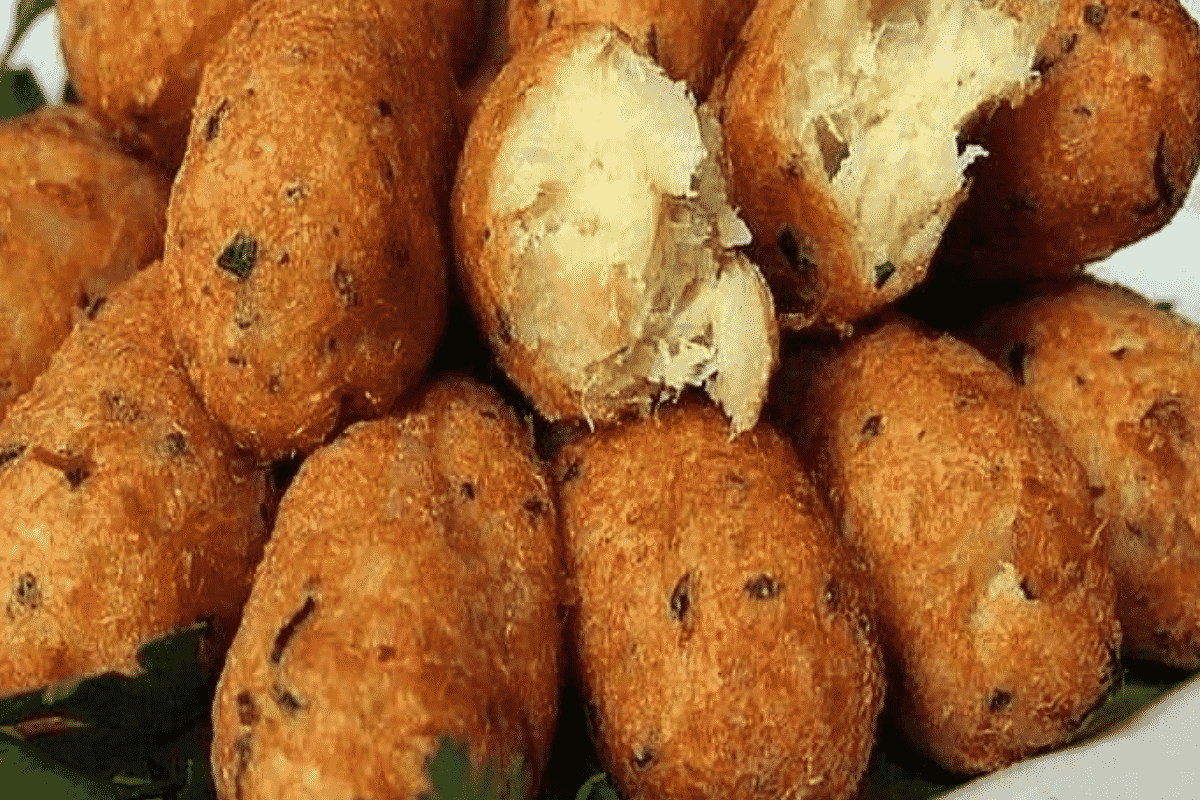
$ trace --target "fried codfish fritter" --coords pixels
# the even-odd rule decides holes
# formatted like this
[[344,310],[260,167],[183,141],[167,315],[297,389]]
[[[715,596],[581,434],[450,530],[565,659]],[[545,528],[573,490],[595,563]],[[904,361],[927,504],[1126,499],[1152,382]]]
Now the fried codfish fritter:
[[84,104],[127,143],[149,153],[173,172],[182,161],[196,93],[204,68],[218,41],[252,4],[252,0],[56,0],[56,6],[61,22],[63,51],[70,79]]
[[172,327],[196,387],[213,414],[263,461],[314,448],[353,420],[380,416],[422,376],[445,323],[448,256],[447,202],[457,143],[450,100],[456,90],[444,48],[417,8],[401,15],[384,0],[332,6],[314,1],[263,0],[232,29],[206,69],[185,160],[172,194],[164,260],[175,281],[169,304]]
[[147,640],[211,616],[215,621],[214,653],[221,653],[232,639],[267,532],[270,498],[266,476],[239,453],[226,433],[209,417],[189,385],[162,316],[163,297],[161,265],[156,263],[113,291],[93,319],[78,326],[31,389],[18,400],[0,426],[0,591],[5,612],[0,616],[0,692],[33,688],[86,672],[137,671],[136,650]]
[[850,798],[865,770],[883,697],[882,666],[861,577],[836,539],[828,514],[787,440],[765,423],[732,439],[718,410],[690,403],[568,443],[554,458],[573,603],[570,625],[598,750],[625,798],[738,798],[787,796],[801,786],[809,798]]
[[247,800],[260,798],[417,797],[430,789],[425,767],[445,736],[468,746],[473,765],[505,771],[522,761],[528,782],[508,797],[533,796],[556,726],[562,641],[558,613],[563,575],[555,508],[529,433],[493,391],[462,378],[442,378],[420,394],[403,417],[360,423],[306,459],[280,506],[279,517],[219,684],[214,711],[213,766],[219,795]]
[[950,216],[967,195],[963,169],[983,152],[959,146],[959,136],[972,120],[1003,99],[1019,99],[1034,89],[1030,70],[1037,45],[1053,19],[1058,0],[760,0],[744,26],[716,90],[725,137],[731,203],[741,211],[754,235],[753,256],[765,271],[784,328],[829,327],[843,332],[921,284]]
[[1098,515],[1106,522],[1107,551],[1116,579],[1125,652],[1134,657],[1154,659],[1185,670],[1200,667],[1200,449],[1197,438],[1200,409],[1200,334],[1195,326],[1122,288],[1082,279],[1065,287],[995,310],[976,326],[970,340],[1023,384],[1086,468]]
[[95,314],[112,288],[161,255],[170,179],[164,172],[131,156],[84,110],[70,106],[43,110],[0,123],[0,291],[0,420],[15,398],[27,390],[76,323]]
[[818,485],[828,498],[843,537],[866,562],[879,599],[879,623],[894,694],[893,716],[903,734],[944,768],[968,774],[993,770],[1064,741],[1115,686],[1120,635],[1114,588],[1103,546],[1102,525],[1093,512],[1086,474],[1041,411],[1005,374],[966,344],[898,318],[852,339],[819,361],[806,394],[797,400],[801,440],[818,465]]
[[[253,0],[57,0],[56,5],[61,22],[63,50],[72,84],[87,107],[127,143],[150,152],[173,173],[184,157],[196,98],[205,66],[217,51],[220,41],[252,6]],[[462,74],[474,63],[481,41],[485,0],[386,0],[384,5],[403,17],[418,13],[434,25],[431,36],[444,37],[456,69]]]
[[646,412],[690,387],[702,387],[728,413],[734,432],[755,425],[777,360],[778,334],[771,295],[761,274],[741,251],[750,234],[728,203],[718,161],[722,137],[717,119],[616,26],[596,24],[564,28],[515,53],[484,94],[465,141],[454,188],[452,216],[459,277],[477,323],[506,374],[546,419],[606,422]]
[[1163,227],[1181,207],[1200,164],[1200,27],[1178,0],[1064,0],[1056,21],[1041,43],[1036,67],[1041,76],[1038,89],[1016,108],[1004,106],[967,139],[979,142],[990,154],[970,166],[971,195],[947,230],[938,258],[937,279],[958,283],[1063,276]]

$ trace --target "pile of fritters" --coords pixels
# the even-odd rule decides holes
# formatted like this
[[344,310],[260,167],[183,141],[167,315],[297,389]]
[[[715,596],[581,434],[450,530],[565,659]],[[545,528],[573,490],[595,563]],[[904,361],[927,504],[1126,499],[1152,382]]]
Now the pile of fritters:
[[1118,685],[1122,657],[1200,668],[1200,328],[1130,291],[1082,276],[1086,265],[1163,226],[1179,209],[1200,165],[1200,30],[1177,0],[794,0],[657,2],[304,0],[126,5],[62,0],[66,60],[83,104],[0,123],[0,588],[0,694],[112,669],[130,671],[143,641],[207,618],[224,665],[213,711],[213,768],[221,798],[417,796],[429,790],[428,765],[448,739],[465,745],[478,779],[531,798],[545,775],[565,686],[578,687],[599,759],[624,798],[854,798],[883,724],[946,770],[988,772],[1069,741]]

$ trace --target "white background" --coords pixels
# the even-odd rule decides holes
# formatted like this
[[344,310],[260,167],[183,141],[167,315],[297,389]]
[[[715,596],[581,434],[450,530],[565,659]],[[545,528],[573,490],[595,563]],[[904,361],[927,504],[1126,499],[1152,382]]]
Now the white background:
[[[982,800],[1192,800],[1200,798],[1200,683],[1193,682],[1143,712],[1119,731],[1094,743],[1022,763],[967,785],[947,798]],[[1200,321],[1200,184],[1197,180],[1182,211],[1167,228],[1089,269],[1097,276],[1129,285],[1156,300],[1171,301],[1181,313]],[[48,98],[61,98],[66,73],[58,44],[58,19],[51,11],[28,31],[10,62],[14,68],[30,67]],[[0,0],[0,43],[7,43],[12,26],[15,0]],[[1182,0],[1195,17],[1200,13],[1200,0]]]

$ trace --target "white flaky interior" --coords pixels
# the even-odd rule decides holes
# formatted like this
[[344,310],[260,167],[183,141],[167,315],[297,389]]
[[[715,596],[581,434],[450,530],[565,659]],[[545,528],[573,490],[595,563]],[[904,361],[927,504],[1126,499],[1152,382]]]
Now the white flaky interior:
[[964,168],[985,151],[972,145],[959,154],[956,139],[960,128],[984,100],[1011,95],[1031,80],[1036,45],[1050,21],[1051,0],[1036,0],[1030,9],[1039,18],[1021,23],[991,3],[978,0],[920,0],[879,4],[870,0],[816,0],[798,3],[788,33],[788,46],[797,54],[788,77],[789,123],[809,161],[818,165],[850,217],[857,222],[860,248],[872,264],[900,264],[933,251],[947,219],[938,213],[962,185]]
[[770,294],[757,268],[729,248],[749,243],[749,231],[725,201],[725,188],[714,156],[720,146],[719,127],[703,109],[698,111],[683,82],[672,82],[651,59],[636,54],[616,33],[602,28],[590,34],[558,71],[557,83],[530,89],[499,156],[491,202],[498,219],[505,220],[518,262],[510,297],[514,334],[582,391],[586,416],[630,403],[646,407],[690,386],[703,387],[730,415],[735,431],[747,429],[756,422],[775,353],[774,319]]

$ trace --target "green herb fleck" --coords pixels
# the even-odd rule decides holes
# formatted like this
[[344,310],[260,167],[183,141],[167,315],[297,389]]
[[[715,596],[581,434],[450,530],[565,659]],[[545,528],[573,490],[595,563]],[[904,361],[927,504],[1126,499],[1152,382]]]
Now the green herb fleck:
[[586,781],[576,794],[575,800],[621,800],[615,789],[608,780],[607,774],[602,772],[594,775]]
[[243,232],[238,232],[218,256],[216,262],[218,267],[233,274],[240,280],[244,280],[254,268],[256,262],[258,245],[254,238]]
[[875,282],[874,285],[877,290],[881,288],[895,272],[896,268],[892,262],[886,261],[874,267]]
[[1153,306],[1157,309],[1165,311],[1173,311],[1173,302],[1156,302]]

